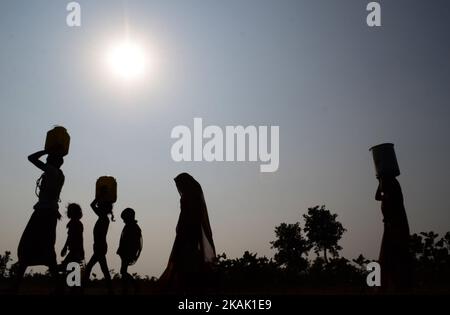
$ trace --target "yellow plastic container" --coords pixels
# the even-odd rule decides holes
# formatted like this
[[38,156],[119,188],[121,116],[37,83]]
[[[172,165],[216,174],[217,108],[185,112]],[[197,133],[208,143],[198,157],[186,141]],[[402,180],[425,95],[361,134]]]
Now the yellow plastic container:
[[379,177],[385,177],[387,176],[392,177],[396,177],[400,175],[399,167],[394,148],[394,144],[390,143],[385,143],[369,148],[372,153],[375,166],[376,175]]
[[99,201],[114,203],[117,201],[117,183],[115,178],[110,176],[103,176],[99,178],[98,179],[96,183],[96,199]]
[[52,130],[48,131],[45,143],[45,150],[49,152],[49,154],[64,156],[68,155],[70,143],[70,136],[65,128],[61,126],[55,126]]

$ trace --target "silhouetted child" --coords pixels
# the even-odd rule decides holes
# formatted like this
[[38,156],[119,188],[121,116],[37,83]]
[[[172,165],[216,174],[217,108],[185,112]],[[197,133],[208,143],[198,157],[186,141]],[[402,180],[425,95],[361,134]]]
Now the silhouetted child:
[[121,236],[119,246],[117,253],[121,259],[121,266],[120,273],[121,273],[124,291],[125,293],[127,290],[127,282],[133,282],[133,278],[128,272],[128,267],[136,262],[139,257],[142,250],[143,243],[141,230],[137,223],[135,219],[135,212],[132,208],[127,208],[121,213],[121,217],[125,224]]
[[110,222],[108,216],[111,215],[111,219],[114,223],[113,208],[113,204],[107,202],[99,201],[96,199],[91,203],[91,207],[98,217],[98,219],[95,225],[93,233],[94,235],[94,244],[93,248],[94,252],[92,257],[87,264],[86,269],[85,280],[89,279],[93,266],[97,263],[99,263],[105,279],[109,293],[112,293],[112,289],[111,278],[108,267],[106,258],[107,250],[107,234]]
[[67,239],[65,244],[61,252],[62,257],[66,256],[62,263],[62,267],[63,267],[65,271],[66,265],[72,262],[76,262],[82,264],[85,258],[84,248],[83,243],[83,234],[84,228],[82,222],[80,221],[82,217],[82,209],[78,204],[72,203],[67,206],[67,216],[70,220],[67,225]]

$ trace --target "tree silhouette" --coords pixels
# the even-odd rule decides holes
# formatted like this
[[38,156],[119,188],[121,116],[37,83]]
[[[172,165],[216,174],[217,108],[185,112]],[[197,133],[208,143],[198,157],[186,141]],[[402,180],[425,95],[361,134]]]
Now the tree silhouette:
[[281,223],[279,226],[275,227],[276,240],[271,242],[272,248],[276,249],[277,251],[274,257],[275,262],[279,265],[283,267],[288,271],[297,272],[306,270],[308,266],[308,259],[302,256],[307,256],[308,252],[311,248],[308,241],[303,237],[299,221],[294,224]]
[[313,246],[315,253],[319,255],[323,251],[324,260],[328,263],[327,251],[331,253],[333,257],[338,257],[338,251],[343,248],[337,244],[346,230],[339,221],[336,220],[338,214],[333,214],[323,206],[316,206],[308,209],[308,214],[304,214],[303,216],[305,220],[305,228],[304,228],[311,246]]
[[364,270],[366,269],[366,265],[371,261],[367,259],[361,254],[357,257],[357,258],[352,260],[354,263],[360,267],[360,269]]
[[11,252],[7,251],[6,250],[4,256],[0,255],[0,279],[3,279],[8,277],[8,269],[7,267],[9,262],[12,261],[11,256],[10,258]]

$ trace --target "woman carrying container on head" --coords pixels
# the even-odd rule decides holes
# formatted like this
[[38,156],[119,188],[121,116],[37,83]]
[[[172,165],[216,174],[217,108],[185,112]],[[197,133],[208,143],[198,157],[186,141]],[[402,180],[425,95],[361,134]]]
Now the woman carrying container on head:
[[375,198],[377,201],[381,201],[381,209],[383,217],[384,229],[379,259],[381,270],[381,286],[383,291],[401,291],[410,288],[412,281],[412,262],[409,250],[410,233],[408,221],[404,205],[404,201],[401,186],[396,178],[400,173],[392,144],[383,144],[372,148],[379,184]]
[[[117,188],[115,180],[111,177],[105,177],[100,177],[96,185],[96,197],[90,206],[98,217],[97,221],[94,227],[93,235],[94,237],[93,254],[86,267],[85,281],[89,280],[92,269],[96,263],[99,263],[107,285],[108,293],[112,293],[112,284],[106,257],[108,247],[107,244],[107,237],[110,221],[108,216],[110,215],[113,222],[114,222],[113,205],[116,200],[116,190]],[[106,178],[108,183],[104,184]]]
[[[56,281],[57,275],[57,263],[55,250],[56,232],[57,221],[62,217],[59,211],[60,194],[65,180],[64,174],[60,169],[64,162],[63,158],[68,152],[70,138],[66,131],[63,127],[56,127],[48,132],[46,141],[45,150],[39,151],[29,156],[27,160],[44,172],[38,180],[36,184],[36,193],[38,197],[38,201],[34,206],[34,211],[21,237],[18,248],[18,257],[19,267],[17,275],[17,286],[19,285],[28,266],[43,265],[48,266],[49,270]],[[40,158],[45,155],[47,155],[46,163],[42,162]]]

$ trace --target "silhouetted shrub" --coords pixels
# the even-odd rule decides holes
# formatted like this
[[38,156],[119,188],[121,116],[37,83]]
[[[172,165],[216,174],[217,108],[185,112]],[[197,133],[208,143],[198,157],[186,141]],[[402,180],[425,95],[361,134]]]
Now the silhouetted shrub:
[[5,251],[4,256],[0,255],[0,279],[4,279],[8,277],[9,276],[8,267],[9,262],[12,261],[11,257],[11,252],[7,251]]
[[429,232],[422,232],[418,234],[412,234],[411,239],[410,246],[414,262],[414,267],[415,281],[417,286],[428,286],[434,284],[446,284],[450,283],[450,232],[447,232],[443,237],[438,240],[439,235],[431,231]]

